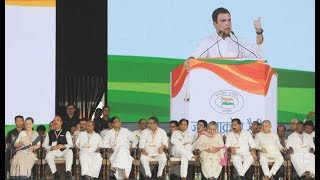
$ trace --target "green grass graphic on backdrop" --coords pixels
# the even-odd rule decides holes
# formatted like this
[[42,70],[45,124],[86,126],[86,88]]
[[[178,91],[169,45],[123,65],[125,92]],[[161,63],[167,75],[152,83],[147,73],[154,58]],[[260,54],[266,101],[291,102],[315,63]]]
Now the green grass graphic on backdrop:
[[[142,117],[147,118],[153,115],[159,116],[160,122],[168,122],[170,119],[170,79],[169,75],[171,71],[184,61],[177,59],[150,57],[128,56],[109,55],[108,60],[108,104],[111,108],[111,113],[121,118],[125,122],[135,122]],[[307,112],[315,110],[315,90],[314,88],[315,76],[314,72],[281,69],[275,69],[278,74],[278,123],[289,123],[293,117],[304,119]]]

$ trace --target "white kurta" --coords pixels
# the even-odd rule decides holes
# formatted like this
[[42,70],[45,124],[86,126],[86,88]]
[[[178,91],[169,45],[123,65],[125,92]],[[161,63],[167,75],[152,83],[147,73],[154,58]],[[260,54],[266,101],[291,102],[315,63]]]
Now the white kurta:
[[[275,175],[283,163],[284,161],[283,157],[280,151],[281,148],[285,148],[281,145],[279,138],[277,134],[271,132],[269,133],[260,132],[256,134],[255,138],[256,148],[260,150],[264,147],[266,149],[267,153],[260,153],[260,164],[264,174],[270,177],[273,175]],[[271,169],[269,169],[268,164],[268,159],[271,158],[275,161]]]
[[247,171],[250,167],[253,161],[253,158],[250,151],[250,148],[255,148],[256,146],[253,138],[252,137],[251,133],[247,131],[242,129],[239,135],[231,131],[226,134],[226,141],[225,145],[227,148],[232,147],[236,147],[236,155],[231,155],[231,158],[234,166],[237,171],[239,176],[244,176]]
[[288,138],[287,144],[287,148],[291,147],[293,150],[293,155],[292,153],[290,157],[293,165],[299,176],[300,176],[305,172],[309,170],[311,174],[311,178],[315,176],[315,156],[314,154],[309,152],[312,147],[315,151],[315,146],[313,142],[313,138],[311,136],[304,133],[302,135],[297,133],[298,132],[293,132]]
[[133,132],[135,139],[133,143],[132,144],[133,149],[134,148],[138,147],[139,140],[141,135],[142,131],[143,130],[139,129],[134,131]]
[[192,57],[199,58],[204,58],[225,57],[252,58],[261,58],[262,54],[262,43],[261,45],[257,45],[254,43],[250,43],[246,41],[239,38],[238,41],[239,45],[237,44],[237,40],[235,36],[233,35],[224,39],[223,40],[220,36],[216,35],[209,36],[201,40],[196,49],[191,55]]
[[102,158],[100,152],[96,152],[96,150],[100,147],[102,147],[102,141],[101,137],[98,133],[94,132],[90,135],[87,131],[84,131],[80,132],[76,141],[75,144],[80,149],[79,156],[80,163],[81,169],[81,174],[82,176],[87,175],[91,177],[98,178],[102,164]]
[[172,132],[171,140],[172,146],[172,155],[181,159],[181,163],[180,170],[181,177],[187,177],[188,167],[188,161],[191,160],[194,155],[192,151],[193,151],[193,147],[192,144],[194,141],[194,134],[188,131],[183,132],[179,130]]
[[107,134],[109,130],[110,129],[103,129],[100,133],[101,138],[104,139],[104,136],[107,135]]
[[143,167],[144,167],[146,176],[151,177],[151,172],[149,162],[150,158],[152,157],[157,159],[159,164],[157,176],[159,177],[162,176],[162,173],[167,161],[167,159],[165,153],[161,153],[161,154],[158,153],[158,149],[163,145],[167,146],[168,148],[168,138],[166,132],[161,128],[157,127],[157,129],[154,134],[150,129],[146,129],[142,131],[139,142],[139,148],[142,149],[142,148],[146,150],[148,154],[147,156],[141,154],[140,160]]
[[115,131],[114,129],[109,130],[108,134],[109,136],[109,145],[114,151],[110,157],[111,167],[116,169],[115,177],[118,179],[122,179],[124,178],[122,172],[119,170],[124,170],[127,178],[128,177],[129,177],[131,171],[133,159],[131,155],[130,154],[130,148],[131,144],[135,139],[133,133],[126,128],[121,127],[119,131]]

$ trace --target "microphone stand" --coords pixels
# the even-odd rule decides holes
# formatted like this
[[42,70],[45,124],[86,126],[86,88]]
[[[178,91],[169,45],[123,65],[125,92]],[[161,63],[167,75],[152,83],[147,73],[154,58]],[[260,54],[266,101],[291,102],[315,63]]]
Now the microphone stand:
[[260,58],[253,52],[242,45],[238,42],[238,38],[237,37],[234,33],[235,32],[231,31],[231,34],[235,36],[237,40],[236,42],[233,38],[230,37],[232,36],[229,36],[232,41],[238,44],[238,49],[239,53],[238,56],[240,53],[239,46],[240,46],[245,49],[251,53],[258,59]]
[[[199,57],[200,57],[206,52],[219,42],[222,38],[220,37],[221,38],[217,41],[203,52],[204,53],[201,53]],[[221,29],[218,33],[219,36],[222,32]]]

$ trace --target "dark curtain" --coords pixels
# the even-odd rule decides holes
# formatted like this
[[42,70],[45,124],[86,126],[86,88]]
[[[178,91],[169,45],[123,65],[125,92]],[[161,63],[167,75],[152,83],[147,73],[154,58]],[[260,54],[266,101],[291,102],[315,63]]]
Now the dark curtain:
[[107,76],[106,67],[106,27],[107,21],[106,13],[107,5],[106,0],[57,0],[56,3],[56,114],[65,115],[65,108],[67,104],[73,104],[77,106],[79,116],[82,117],[91,118],[104,93],[106,90],[106,74]]
[[59,114],[65,114],[65,106],[68,104],[75,104],[80,112],[78,112],[80,117],[84,117],[91,118],[94,112],[100,101],[105,90],[105,77],[98,75],[70,75],[59,79],[58,81],[57,96],[59,97],[58,106],[60,110]]

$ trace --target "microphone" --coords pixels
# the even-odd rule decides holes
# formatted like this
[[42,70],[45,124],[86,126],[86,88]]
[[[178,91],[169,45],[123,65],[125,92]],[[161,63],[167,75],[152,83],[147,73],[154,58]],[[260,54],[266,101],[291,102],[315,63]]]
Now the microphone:
[[[200,57],[206,52],[219,42],[222,38],[221,38],[217,41],[203,52],[201,53],[199,57]],[[219,30],[218,34],[220,35],[222,32],[222,30]]]
[[238,39],[234,32],[232,30],[231,33],[237,40],[236,42],[233,38],[230,37],[232,36],[229,36],[231,40],[238,44],[238,50],[239,52],[237,57],[238,57],[240,53],[239,46],[240,46],[245,49],[251,53],[258,59],[259,59],[257,55],[252,51],[248,49],[242,45],[238,42]]

